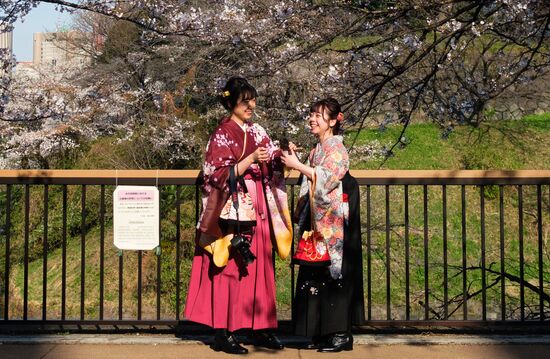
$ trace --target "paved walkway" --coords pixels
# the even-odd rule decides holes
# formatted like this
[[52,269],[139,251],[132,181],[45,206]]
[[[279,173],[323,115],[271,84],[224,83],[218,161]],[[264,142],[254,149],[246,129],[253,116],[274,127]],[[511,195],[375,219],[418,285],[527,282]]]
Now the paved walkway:
[[[540,359],[550,358],[550,335],[527,335],[521,336],[483,335],[357,335],[355,339],[355,347],[353,351],[336,354],[320,354],[313,350],[301,350],[296,348],[301,342],[299,338],[291,337],[280,337],[287,346],[283,351],[264,350],[247,345],[251,353],[245,357],[263,358],[282,357],[286,359],[299,358],[305,359],[326,357],[374,359],[480,359],[485,358],[512,359]],[[207,345],[210,341],[209,336],[197,336],[177,338],[172,335],[152,335],[144,334],[112,335],[108,334],[94,335],[86,334],[52,335],[32,335],[0,336],[0,359],[32,359],[36,358],[51,359],[92,359],[96,358],[107,359],[130,358],[134,359],[191,358],[234,358],[239,356],[213,352]]]

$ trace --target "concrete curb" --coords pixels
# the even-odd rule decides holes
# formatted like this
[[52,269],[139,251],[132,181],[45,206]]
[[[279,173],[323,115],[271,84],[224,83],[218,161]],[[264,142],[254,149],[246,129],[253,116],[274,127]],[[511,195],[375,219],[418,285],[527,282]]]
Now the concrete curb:
[[[82,344],[113,345],[120,344],[131,345],[135,344],[160,345],[182,345],[210,343],[212,337],[207,335],[201,335],[185,336],[181,338],[169,335],[129,334],[125,335],[115,334],[62,334],[56,335],[49,334],[45,335],[6,335],[0,336],[0,345],[62,344]],[[363,334],[354,336],[354,343],[360,345],[481,345],[490,345],[529,344],[550,345],[550,335],[433,335],[429,334],[415,335],[368,335]],[[281,341],[288,345],[304,343],[305,339],[301,337],[280,336]]]

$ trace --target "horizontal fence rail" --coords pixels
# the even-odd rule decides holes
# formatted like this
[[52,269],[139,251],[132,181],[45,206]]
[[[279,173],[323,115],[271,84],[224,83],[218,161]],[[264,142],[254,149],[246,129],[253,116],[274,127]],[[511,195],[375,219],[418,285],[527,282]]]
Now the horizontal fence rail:
[[[185,321],[183,312],[194,246],[195,227],[200,208],[199,170],[0,170],[0,326],[53,324],[66,325],[178,325]],[[443,326],[460,328],[485,326],[544,325],[550,322],[550,248],[547,243],[550,230],[550,170],[492,171],[377,171],[355,170],[350,173],[359,181],[361,197],[361,210],[366,326]],[[116,185],[139,185],[158,186],[160,195],[160,248],[154,251],[118,251],[112,243],[112,193]],[[280,319],[291,319],[296,270],[285,261],[276,259],[278,314]],[[298,175],[292,172],[287,181],[290,205],[293,210],[297,193]]]

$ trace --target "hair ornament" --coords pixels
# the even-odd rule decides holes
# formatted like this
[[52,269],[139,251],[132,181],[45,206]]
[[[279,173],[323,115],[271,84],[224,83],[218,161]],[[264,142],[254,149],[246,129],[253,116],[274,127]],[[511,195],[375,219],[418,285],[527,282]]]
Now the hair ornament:
[[343,123],[344,117],[344,116],[342,112],[339,112],[337,116],[337,121],[341,123],[342,121]]
[[226,98],[224,97],[228,97],[230,96],[230,92],[229,91],[225,91],[222,93],[222,97]]

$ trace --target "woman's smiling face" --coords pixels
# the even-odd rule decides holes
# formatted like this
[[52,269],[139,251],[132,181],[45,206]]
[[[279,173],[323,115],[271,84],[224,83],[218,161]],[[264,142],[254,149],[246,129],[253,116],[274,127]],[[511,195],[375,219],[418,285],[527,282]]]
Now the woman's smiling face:
[[336,121],[335,119],[330,119],[326,109],[322,107],[310,113],[308,120],[308,124],[310,128],[311,133],[321,138],[323,138],[326,132],[330,130],[331,132],[331,126],[335,126],[334,125]]
[[237,105],[233,108],[232,113],[235,116],[243,122],[249,120],[253,117],[255,106],[256,108],[256,100],[257,99],[253,98],[252,99],[244,100],[239,99]]

